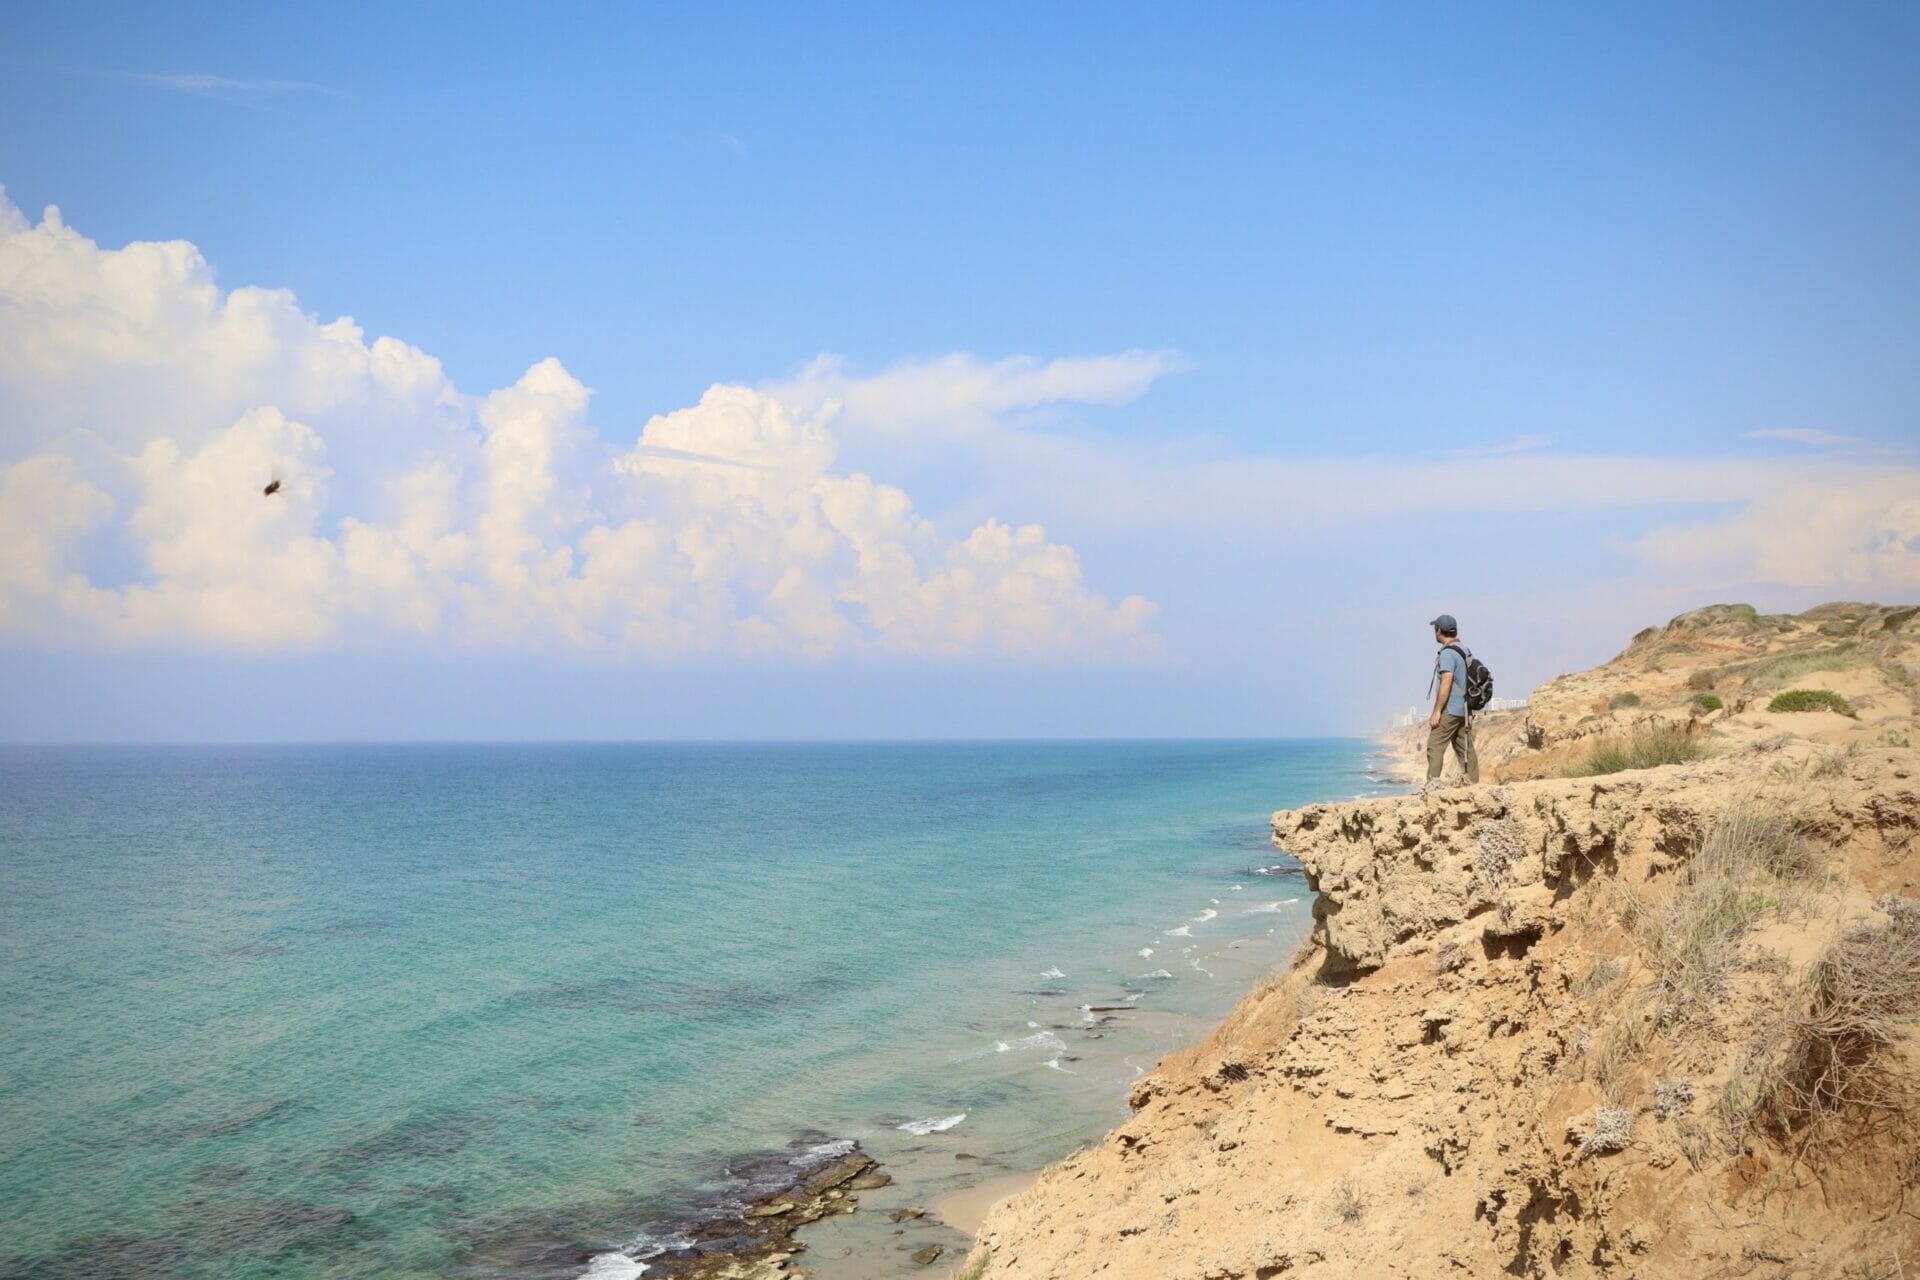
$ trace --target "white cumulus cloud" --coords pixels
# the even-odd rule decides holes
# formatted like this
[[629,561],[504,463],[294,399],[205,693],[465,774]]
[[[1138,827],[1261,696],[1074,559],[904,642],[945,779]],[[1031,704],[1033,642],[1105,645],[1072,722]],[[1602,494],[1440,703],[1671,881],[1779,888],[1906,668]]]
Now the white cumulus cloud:
[[284,290],[219,288],[199,251],[184,241],[103,248],[63,223],[55,209],[32,224],[0,195],[0,638],[113,646],[165,643],[275,650],[405,634],[492,647],[676,654],[786,652],[1134,656],[1154,650],[1153,604],[1134,595],[1114,602],[1087,585],[1078,556],[1039,527],[986,519],[957,539],[933,527],[901,489],[834,466],[842,422],[911,422],[1063,401],[1115,403],[1136,397],[1174,358],[1143,352],[1047,362],[949,356],[862,382],[821,361],[784,387],[712,386],[696,404],[651,418],[628,447],[608,446],[590,422],[590,391],[556,359],[541,360],[513,385],[475,396],[454,387],[435,358],[390,336],[370,340],[349,318],[321,323]]
[[1920,474],[1908,468],[1873,476],[1852,476],[1843,484],[1807,483],[1784,486],[1759,496],[1737,512],[1720,518],[1656,528],[1640,539],[1634,549],[1652,565],[1669,573],[1732,583],[1755,582],[1893,596],[1920,591]]

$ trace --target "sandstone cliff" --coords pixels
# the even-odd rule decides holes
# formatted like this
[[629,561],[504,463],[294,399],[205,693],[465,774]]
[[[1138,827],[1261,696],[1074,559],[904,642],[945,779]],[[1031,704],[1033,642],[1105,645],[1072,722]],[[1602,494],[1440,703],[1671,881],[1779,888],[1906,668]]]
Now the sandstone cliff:
[[[970,1277],[1574,1276],[1727,1277],[1920,1276],[1920,1035],[1920,753],[1912,745],[1917,612],[1845,604],[1773,620],[1735,606],[1699,611],[1642,634],[1610,665],[1547,685],[1492,747],[1498,782],[1276,813],[1274,842],[1301,862],[1316,893],[1314,930],[1289,971],[1271,976],[1202,1044],[1164,1061],[1133,1090],[1134,1118],[991,1213],[959,1275]],[[1568,778],[1633,734],[1685,739],[1680,763]],[[1780,692],[1810,683],[1842,695],[1841,710],[1767,711]]]

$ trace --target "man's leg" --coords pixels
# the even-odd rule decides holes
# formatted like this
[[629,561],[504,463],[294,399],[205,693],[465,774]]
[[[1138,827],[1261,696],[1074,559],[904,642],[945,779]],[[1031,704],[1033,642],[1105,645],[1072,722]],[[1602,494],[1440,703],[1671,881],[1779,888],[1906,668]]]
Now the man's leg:
[[1453,718],[1442,715],[1441,724],[1430,729],[1427,747],[1427,781],[1431,782],[1439,777],[1443,767],[1448,743],[1452,735],[1448,721]]
[[1467,781],[1477,783],[1479,779],[1479,769],[1471,722],[1469,718],[1458,718],[1452,744],[1460,759]]

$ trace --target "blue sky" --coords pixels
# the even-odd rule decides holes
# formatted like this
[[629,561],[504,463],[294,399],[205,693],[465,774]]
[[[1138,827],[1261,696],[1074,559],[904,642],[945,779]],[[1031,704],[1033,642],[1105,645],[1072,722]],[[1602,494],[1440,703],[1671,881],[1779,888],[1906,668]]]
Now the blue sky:
[[[295,601],[274,596],[286,563],[235,567],[267,607],[322,611],[282,634],[237,631],[205,608],[219,526],[156,507],[154,465],[132,464],[156,439],[178,444],[177,492],[224,457],[303,448],[277,426],[211,444],[247,410],[280,409],[323,441],[330,476],[291,529],[258,530],[264,557],[341,537],[342,519],[367,518],[395,459],[345,443],[361,423],[309,386],[230,374],[202,345],[137,358],[102,345],[110,371],[0,364],[0,466],[65,457],[72,543],[45,550],[28,531],[55,509],[46,465],[10,490],[16,551],[33,544],[0,675],[10,737],[721,736],[1344,732],[1370,728],[1424,684],[1427,644],[1418,623],[1444,607],[1460,615],[1497,672],[1521,685],[1600,659],[1641,626],[1711,598],[1789,607],[1831,598],[1920,596],[1920,16],[1909,6],[13,7],[0,59],[0,179],[24,229],[58,204],[64,225],[106,254],[138,240],[191,242],[218,286],[290,292],[292,314],[391,336],[439,362],[459,423],[393,411],[381,434],[467,431],[455,454],[492,436],[476,404],[550,356],[590,392],[552,391],[541,427],[629,449],[655,415],[692,412],[712,384],[827,417],[832,493],[865,474],[905,493],[941,541],[924,543],[910,628],[875,595],[897,579],[848,588],[848,558],[869,544],[844,520],[836,551],[807,563],[840,620],[743,627],[792,549],[793,529],[757,516],[729,570],[732,614],[675,570],[660,608],[693,628],[642,642],[532,627],[557,606],[523,595],[481,619],[460,586],[503,573],[466,566],[432,580],[448,602],[433,624],[394,623],[393,605],[341,604],[365,584],[349,566]],[[986,521],[1045,527],[1032,547],[1054,597],[1018,636],[991,625],[1022,585],[973,601],[943,594],[932,568]],[[73,258],[49,304],[18,266],[0,312],[20,349],[71,345],[64,323],[112,327],[86,272],[117,280],[112,259]],[[716,519],[710,500],[633,463],[671,491],[597,522],[687,533]],[[635,455],[704,454],[720,420],[679,418]],[[97,595],[160,582],[167,608]],[[617,504],[605,479],[581,481],[596,513]],[[248,709],[270,695],[283,715],[264,730]]]

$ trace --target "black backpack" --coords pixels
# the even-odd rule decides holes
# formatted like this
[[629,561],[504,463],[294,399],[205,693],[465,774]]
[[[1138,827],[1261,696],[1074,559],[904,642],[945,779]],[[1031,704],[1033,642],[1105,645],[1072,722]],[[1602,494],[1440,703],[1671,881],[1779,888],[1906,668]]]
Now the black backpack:
[[1458,644],[1447,644],[1442,647],[1460,652],[1465,661],[1465,703],[1470,712],[1483,710],[1493,698],[1493,678],[1489,669],[1476,657],[1465,651]]

